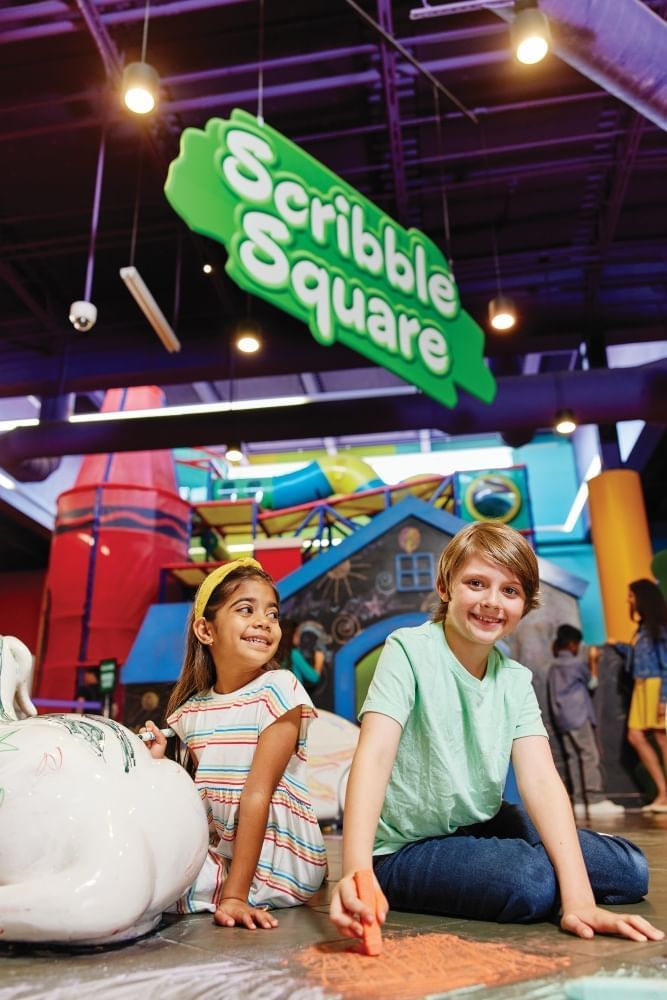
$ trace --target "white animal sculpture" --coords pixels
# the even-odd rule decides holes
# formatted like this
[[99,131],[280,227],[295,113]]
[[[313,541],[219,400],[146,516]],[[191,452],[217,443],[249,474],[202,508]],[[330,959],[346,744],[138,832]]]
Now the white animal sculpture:
[[119,942],[146,934],[158,924],[162,913],[185,891],[199,872],[208,848],[208,829],[204,808],[192,782],[180,765],[168,760],[153,760],[140,738],[118,723],[98,716],[64,715],[37,716],[26,687],[32,658],[26,646],[14,637],[0,637],[0,941],[31,941],[88,944]]

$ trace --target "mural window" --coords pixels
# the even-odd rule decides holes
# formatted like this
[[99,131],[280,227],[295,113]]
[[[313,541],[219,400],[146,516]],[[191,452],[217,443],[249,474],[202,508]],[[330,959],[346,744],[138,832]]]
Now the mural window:
[[395,557],[395,566],[396,588],[398,592],[427,591],[432,590],[435,584],[433,554],[429,552],[407,554],[400,554]]

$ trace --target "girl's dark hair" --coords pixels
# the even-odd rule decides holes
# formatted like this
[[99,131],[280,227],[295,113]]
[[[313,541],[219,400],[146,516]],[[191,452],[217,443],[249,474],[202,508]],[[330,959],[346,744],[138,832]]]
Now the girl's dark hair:
[[652,639],[656,641],[660,639],[662,630],[667,628],[667,604],[658,586],[651,580],[643,578],[630,583],[629,588],[635,597],[635,611],[640,620],[641,625],[645,627]]
[[[167,718],[190,698],[194,694],[207,692],[216,683],[216,669],[210,649],[199,641],[193,629],[194,619],[194,606],[188,617],[185,658],[179,679],[171,693],[167,706],[166,713]],[[232,572],[213,590],[204,610],[203,617],[212,622],[218,610],[227,603],[242,583],[246,580],[256,578],[264,581],[272,588],[277,606],[280,600],[273,579],[264,571],[251,566],[242,566]],[[264,669],[277,669],[278,663],[273,659]]]
[[298,623],[293,619],[281,619],[281,638],[275,657],[281,667],[285,667],[289,668],[291,654],[294,643],[294,636],[298,627]]

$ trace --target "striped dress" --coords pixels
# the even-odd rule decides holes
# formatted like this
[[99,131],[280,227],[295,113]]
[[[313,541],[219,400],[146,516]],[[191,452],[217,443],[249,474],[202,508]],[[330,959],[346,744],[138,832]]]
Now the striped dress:
[[305,902],[318,890],[326,874],[326,853],[321,833],[311,804],[306,778],[306,738],[310,721],[316,713],[305,690],[292,673],[286,670],[271,670],[236,691],[222,695],[212,691],[192,697],[168,718],[168,723],[198,759],[195,781],[205,806],[209,822],[210,846],[206,860],[194,884],[175,906],[176,912],[216,911],[230,867],[237,827],[239,804],[246,778],[251,768],[259,736],[270,725],[291,709],[301,705],[301,723],[297,747],[271,798],[267,826],[257,867],[248,895],[249,905],[273,908],[297,905]]

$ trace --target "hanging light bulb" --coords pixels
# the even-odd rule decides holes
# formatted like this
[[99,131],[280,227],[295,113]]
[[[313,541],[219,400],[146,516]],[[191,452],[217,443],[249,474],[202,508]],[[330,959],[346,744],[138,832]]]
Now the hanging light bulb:
[[515,7],[515,16],[510,28],[513,50],[518,61],[524,64],[531,65],[540,62],[548,53],[550,46],[550,35],[549,22],[544,12],[538,9],[536,0],[517,0]]
[[578,425],[576,419],[572,410],[568,409],[562,409],[557,412],[554,425],[555,431],[563,435],[568,435],[573,433],[576,429]]
[[260,348],[261,344],[259,338],[253,334],[245,334],[236,339],[236,346],[240,352],[249,354],[257,352]]
[[158,103],[160,80],[158,73],[146,60],[148,30],[150,11],[150,0],[146,0],[145,8],[140,61],[128,64],[123,71],[121,92],[123,101],[126,107],[135,114],[144,115],[153,111]]
[[235,443],[228,445],[225,454],[225,458],[229,463],[236,464],[242,462],[244,455],[239,445]]
[[255,353],[260,350],[262,345],[261,332],[261,327],[258,321],[251,316],[247,316],[237,324],[234,342],[237,349],[243,353],[250,354]]
[[517,313],[512,299],[506,296],[500,295],[489,301],[489,323],[495,330],[503,332],[510,330],[514,327],[517,321]]
[[122,83],[122,96],[125,106],[134,113],[141,115],[147,114],[154,110],[158,102],[160,79],[156,70],[149,64],[145,62],[135,62],[126,66],[123,72]]

